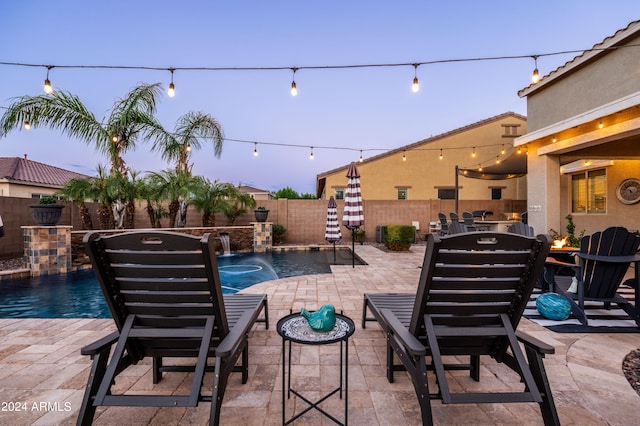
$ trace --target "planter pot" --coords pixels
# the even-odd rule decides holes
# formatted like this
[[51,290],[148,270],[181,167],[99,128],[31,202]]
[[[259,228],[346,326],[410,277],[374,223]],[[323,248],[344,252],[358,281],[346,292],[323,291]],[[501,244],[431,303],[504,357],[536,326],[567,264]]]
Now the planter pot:
[[255,218],[257,222],[265,222],[267,219],[269,212],[269,210],[261,210],[256,209],[254,212]]
[[65,206],[61,204],[30,204],[29,206],[31,209],[32,217],[36,224],[42,226],[55,226],[58,222],[61,216],[62,210]]

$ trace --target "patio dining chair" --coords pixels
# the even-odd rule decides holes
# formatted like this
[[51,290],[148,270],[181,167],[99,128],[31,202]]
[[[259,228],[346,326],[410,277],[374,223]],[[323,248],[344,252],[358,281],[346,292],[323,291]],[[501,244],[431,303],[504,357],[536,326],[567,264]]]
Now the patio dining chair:
[[[201,401],[211,401],[210,424],[219,425],[220,410],[228,379],[232,371],[242,372],[242,384],[248,380],[248,334],[262,312],[268,329],[268,316],[267,297],[263,294],[236,294],[224,297],[218,272],[213,236],[209,234],[199,237],[169,231],[131,231],[104,237],[93,231],[84,237],[84,245],[118,330],[83,348],[80,353],[90,356],[93,362],[78,419],[77,425],[91,425],[97,406],[195,407]],[[112,386],[126,369],[146,358],[153,359],[152,378],[154,384],[161,380],[163,372],[191,371],[189,393],[183,394],[171,388],[165,390],[165,394],[125,392],[119,394]],[[163,365],[164,358],[191,358],[195,361],[190,365]],[[203,386],[205,371],[214,371],[213,382]],[[215,358],[215,365],[209,365],[209,358]],[[237,360],[241,357],[240,365],[236,366]],[[209,392],[201,392],[208,387]]]
[[534,229],[533,227],[523,222],[515,222],[511,224],[507,227],[507,232],[528,236],[535,236]]
[[441,212],[437,214],[440,222],[440,227],[441,227],[440,231],[441,235],[447,235],[449,230],[449,223],[448,223],[446,215]]
[[[609,227],[601,231],[582,237],[579,251],[575,253],[579,264],[561,262],[552,258],[547,259],[545,276],[551,285],[551,290],[567,297],[571,303],[572,313],[584,325],[588,325],[588,319],[585,310],[585,301],[602,302],[605,309],[610,309],[612,303],[616,304],[628,314],[640,328],[640,255],[638,251],[640,244],[640,234],[632,233],[623,227]],[[635,265],[634,278],[626,282],[635,290],[634,304],[618,293],[620,287],[631,264]],[[566,275],[560,276],[559,271],[568,269],[573,270],[577,283],[575,290],[571,288],[572,277]]]
[[[395,371],[407,370],[419,401],[423,425],[433,424],[430,399],[439,399],[445,404],[482,403],[511,403],[534,402],[539,404],[544,424],[558,426],[559,420],[543,363],[544,355],[554,353],[554,348],[534,338],[516,330],[535,284],[542,271],[551,243],[550,236],[528,237],[509,233],[475,232],[443,237],[430,234],[416,293],[364,294],[362,328],[370,321],[377,321],[386,335],[387,347],[387,380],[393,383]],[[490,381],[482,388],[496,391],[474,391],[479,386],[469,383],[466,387],[461,377],[457,374],[451,387],[449,383],[451,375],[450,370],[469,370],[471,379],[480,381],[480,356],[489,357],[511,369],[514,377],[510,384],[497,389],[493,388],[498,381]],[[437,390],[430,390],[428,372],[435,372]]]

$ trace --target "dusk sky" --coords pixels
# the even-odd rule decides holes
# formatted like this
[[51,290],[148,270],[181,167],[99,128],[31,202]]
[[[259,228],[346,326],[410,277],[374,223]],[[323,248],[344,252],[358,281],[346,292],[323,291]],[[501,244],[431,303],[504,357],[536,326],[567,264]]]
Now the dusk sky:
[[[41,67],[0,65],[0,107],[7,107],[15,97],[41,94],[48,65],[160,67],[164,70],[79,69],[53,68],[48,75],[55,89],[76,94],[99,119],[108,115],[115,101],[141,82],[170,84],[170,67],[283,67],[283,70],[235,71],[175,71],[176,97],[162,97],[157,116],[167,129],[173,129],[178,117],[190,111],[205,111],[221,122],[226,138],[221,158],[214,157],[211,143],[192,154],[193,172],[211,179],[275,190],[288,186],[302,193],[315,193],[316,174],[357,161],[362,150],[365,158],[509,111],[526,115],[526,100],[518,97],[516,92],[529,84],[535,61],[531,58],[425,64],[416,69],[421,91],[412,94],[413,66],[299,70],[295,75],[299,96],[291,97],[292,67],[409,63],[492,57],[542,55],[561,51],[586,50],[640,17],[640,0],[439,1],[225,1],[33,1],[3,1],[0,5],[0,62],[35,64]],[[43,128],[15,131],[0,140],[0,157],[18,156],[91,175],[108,162],[89,145]],[[137,149],[124,155],[128,165],[139,172],[156,171],[172,167],[150,150],[150,144],[138,144]],[[573,53],[539,57],[537,66],[543,76],[577,55]],[[232,140],[256,141],[259,156],[253,157],[254,144]],[[308,159],[312,145],[315,159]]]

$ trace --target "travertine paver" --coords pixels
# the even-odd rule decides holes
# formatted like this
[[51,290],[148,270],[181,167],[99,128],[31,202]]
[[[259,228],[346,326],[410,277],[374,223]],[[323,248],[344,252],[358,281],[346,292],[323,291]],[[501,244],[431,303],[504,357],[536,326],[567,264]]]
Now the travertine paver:
[[[368,262],[368,266],[334,266],[332,274],[288,278],[259,284],[247,291],[268,293],[272,328],[266,331],[263,324],[255,325],[250,338],[250,377],[247,384],[241,385],[239,375],[232,375],[224,400],[221,416],[221,425],[281,425],[281,340],[274,329],[277,319],[302,307],[314,309],[325,303],[332,303],[355,321],[357,330],[350,340],[349,357],[349,423],[353,425],[417,425],[421,423],[418,403],[410,381],[405,373],[396,373],[393,385],[387,382],[385,372],[385,341],[378,325],[371,322],[364,331],[360,326],[363,292],[413,292],[417,284],[425,246],[413,246],[410,253],[386,253],[366,245],[356,247],[356,252]],[[23,425],[55,425],[75,423],[90,365],[89,359],[80,355],[80,348],[113,330],[112,321],[99,319],[1,319],[0,325],[0,424]],[[547,357],[545,364],[562,424],[600,424],[619,425],[640,424],[640,398],[626,381],[621,370],[622,359],[630,351],[640,347],[640,334],[557,334],[524,320],[520,326],[538,338],[555,346],[556,354]],[[432,405],[436,424],[543,424],[536,404],[444,405],[435,400]],[[312,397],[332,388],[337,381],[337,347],[293,345],[294,383]],[[208,424],[210,404],[202,402],[197,408],[100,408],[95,420],[95,425],[147,425]],[[148,393],[187,390],[189,375],[180,373],[166,374],[159,385],[152,386],[149,362],[145,362],[133,367],[117,380],[116,388]],[[518,385],[518,379],[506,368],[487,360],[482,365],[481,383],[474,383],[465,372],[453,372],[452,387],[474,389],[495,384],[508,387]],[[296,421],[296,425],[334,424],[313,411]],[[342,401],[333,397],[322,406],[341,417],[343,408]],[[294,397],[287,405],[287,416],[306,405]],[[212,383],[212,377],[208,373],[204,383]]]

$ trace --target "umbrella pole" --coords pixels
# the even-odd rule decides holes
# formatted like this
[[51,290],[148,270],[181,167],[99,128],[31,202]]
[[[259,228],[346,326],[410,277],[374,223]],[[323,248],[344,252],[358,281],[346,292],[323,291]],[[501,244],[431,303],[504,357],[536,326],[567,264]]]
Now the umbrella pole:
[[333,241],[333,248],[334,260],[334,264],[336,264],[336,241]]
[[352,267],[355,268],[355,231],[356,230],[352,229]]

